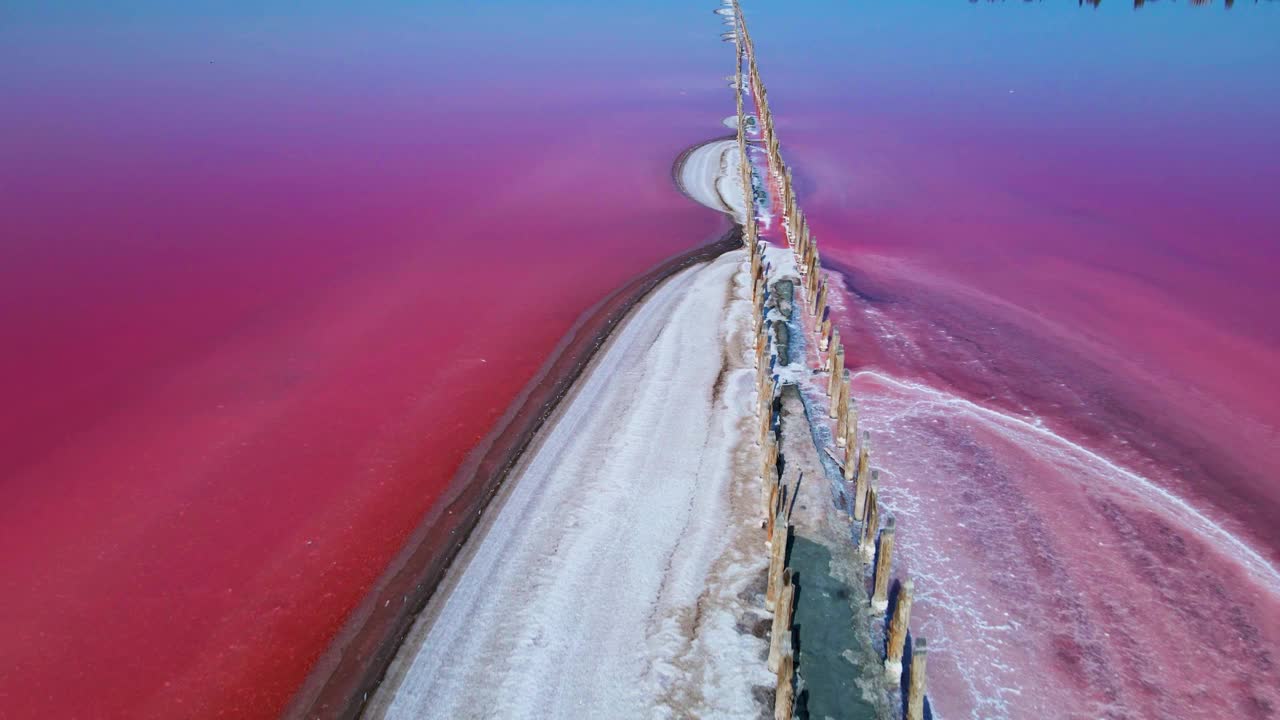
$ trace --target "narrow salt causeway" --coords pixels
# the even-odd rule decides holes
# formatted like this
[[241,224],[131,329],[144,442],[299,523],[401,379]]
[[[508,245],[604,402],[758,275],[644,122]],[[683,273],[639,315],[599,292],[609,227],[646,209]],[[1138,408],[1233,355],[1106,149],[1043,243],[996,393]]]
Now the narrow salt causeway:
[[671,277],[647,298],[611,337],[577,387],[543,429],[403,646],[365,716],[376,718],[751,717],[762,713],[761,695],[776,683],[762,660],[769,644],[759,631],[769,617],[759,601],[766,564],[753,503],[759,487],[744,480],[758,459],[751,440],[755,399],[755,373],[748,344],[751,336],[750,278],[744,270],[744,251],[735,251]]

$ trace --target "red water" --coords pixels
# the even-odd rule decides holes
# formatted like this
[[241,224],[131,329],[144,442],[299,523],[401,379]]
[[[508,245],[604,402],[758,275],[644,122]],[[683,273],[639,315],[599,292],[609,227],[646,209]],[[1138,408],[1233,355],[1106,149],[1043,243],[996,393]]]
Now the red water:
[[1274,717],[1280,710],[1280,392],[1280,290],[1271,279],[1280,261],[1280,211],[1267,190],[1280,180],[1271,129],[1280,117],[1280,95],[1257,63],[1276,60],[1276,45],[1262,37],[1275,12],[1175,16],[1176,5],[1138,16],[1124,6],[1082,15],[1073,7],[959,4],[946,8],[827,8],[841,17],[797,40],[813,19],[766,13],[752,26],[765,74],[786,157],[828,265],[841,279],[839,322],[887,508],[898,518],[898,574],[917,578],[913,632],[930,640],[930,706],[936,718],[1163,718]]
[[[0,344],[0,438],[0,718],[269,717],[278,714],[345,618],[481,438],[580,313],[633,275],[724,230],[723,221],[679,195],[670,178],[671,162],[684,147],[724,131],[723,53],[710,18],[685,7],[636,25],[634,39],[597,64],[603,16],[454,7],[426,11],[385,4],[346,11],[272,11],[249,5],[4,10],[0,29]],[[666,42],[680,61],[622,62]],[[544,23],[560,23],[567,35],[551,44],[526,35]],[[669,27],[705,28],[673,39]]]

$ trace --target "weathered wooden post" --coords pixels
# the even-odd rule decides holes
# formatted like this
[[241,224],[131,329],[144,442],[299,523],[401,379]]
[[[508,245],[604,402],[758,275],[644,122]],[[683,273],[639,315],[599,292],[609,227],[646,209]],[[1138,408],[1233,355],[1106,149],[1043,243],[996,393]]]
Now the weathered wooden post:
[[782,659],[784,646],[783,639],[790,634],[792,605],[794,598],[793,574],[791,568],[786,568],[783,574],[781,587],[779,588],[777,602],[774,614],[771,636],[770,650],[768,658],[768,669],[777,673]]
[[877,498],[878,494],[877,487],[868,487],[866,495],[866,518],[863,525],[860,543],[860,552],[865,562],[871,562],[875,555],[875,542],[878,532],[878,523],[879,515]]
[[[862,445],[859,460],[858,474],[861,476],[867,474],[869,467],[870,441],[869,432],[864,431]],[[878,473],[873,473],[873,477],[878,477]]]
[[926,638],[916,638],[913,644],[908,696],[907,720],[924,720],[924,702],[926,694],[926,670],[928,651]]
[[840,386],[840,390],[837,411],[838,415],[837,419],[836,440],[837,447],[844,447],[846,443],[847,431],[849,416],[849,386],[847,380],[842,379]]
[[[843,378],[844,362],[844,349],[842,343],[835,347],[833,362],[832,372],[829,379],[828,394],[829,398],[835,396],[839,380]],[[834,412],[830,415],[834,418]]]
[[782,486],[779,481],[766,478],[765,482],[768,489],[768,508],[765,515],[766,542],[772,542],[776,526],[776,520],[778,516],[774,509],[778,505]]
[[831,399],[831,403],[829,407],[829,418],[836,420],[837,426],[837,430],[839,430],[842,416],[844,411],[842,409],[847,400],[845,374],[842,368],[836,380],[836,391]]
[[771,611],[775,610],[779,591],[782,584],[784,571],[787,567],[786,560],[786,551],[792,528],[783,519],[781,511],[775,513],[775,531],[774,536],[770,541],[770,561],[765,603],[766,609]]
[[821,277],[819,288],[814,304],[813,315],[821,317],[827,305],[828,283],[828,279],[824,273],[822,279]]
[[[850,416],[847,429],[848,432],[845,444],[846,448],[846,457],[851,460],[854,456],[858,434],[858,419],[859,415],[857,401],[851,397],[851,401]],[[850,377],[850,392],[851,394],[852,379]]]
[[778,443],[773,433],[766,430],[765,434],[763,458],[761,468],[763,486],[762,497],[763,504],[767,518],[768,512],[768,486],[776,483],[776,468]]
[[855,520],[862,521],[866,514],[866,509],[868,498],[868,492],[870,488],[869,481],[870,479],[866,473],[858,472],[853,473],[856,479],[853,516]]
[[819,329],[819,351],[824,353],[828,351],[830,339],[830,334],[832,326],[830,307],[827,307],[823,313]]
[[781,661],[777,676],[777,686],[775,699],[774,720],[792,720],[794,709],[794,659],[789,642],[785,657]]
[[888,603],[887,599],[896,524],[895,518],[889,516],[880,532],[879,553],[876,566],[874,585],[874,592],[871,603],[872,609],[877,612],[881,612],[887,609]]
[[832,335],[832,339],[830,343],[830,351],[828,354],[823,366],[824,371],[830,373],[834,371],[834,354],[835,349],[841,346],[839,330],[833,330]]
[[901,584],[888,634],[885,665],[886,679],[895,684],[900,681],[902,672],[902,659],[908,631],[913,592],[913,582],[909,577]]

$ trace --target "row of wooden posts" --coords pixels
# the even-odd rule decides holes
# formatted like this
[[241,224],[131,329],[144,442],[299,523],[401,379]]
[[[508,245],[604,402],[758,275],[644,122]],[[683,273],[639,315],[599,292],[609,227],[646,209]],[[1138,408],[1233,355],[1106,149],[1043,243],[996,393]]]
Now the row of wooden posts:
[[[759,391],[760,443],[764,450],[762,466],[762,500],[770,557],[765,607],[774,613],[768,664],[778,677],[775,719],[787,720],[792,717],[795,688],[795,663],[791,633],[794,592],[786,549],[792,530],[786,492],[778,472],[779,437],[774,408],[779,379],[773,372],[769,327],[765,320],[770,267],[766,264],[756,222],[753,181],[742,91],[749,90],[755,99],[758,132],[780,200],[786,237],[795,257],[807,310],[817,331],[819,352],[827,375],[828,417],[835,421],[835,445],[844,450],[843,479],[853,487],[852,519],[861,524],[857,552],[863,562],[875,562],[871,610],[877,613],[887,612],[896,521],[892,516],[881,521],[878,494],[879,471],[870,467],[870,433],[858,431],[858,411],[845,370],[845,350],[828,305],[829,278],[822,268],[818,243],[796,198],[790,168],[783,161],[766,90],[759,73],[753,45],[738,0],[725,0],[734,22],[733,38],[737,55],[734,82],[738,123],[737,137],[744,202],[744,240],[750,257]],[[887,634],[884,668],[887,681],[900,688],[914,585],[909,577],[901,583]],[[906,714],[908,720],[923,720],[927,641],[917,636],[914,640]],[[746,88],[743,79],[743,62],[747,67]],[[793,307],[802,307],[797,297]]]

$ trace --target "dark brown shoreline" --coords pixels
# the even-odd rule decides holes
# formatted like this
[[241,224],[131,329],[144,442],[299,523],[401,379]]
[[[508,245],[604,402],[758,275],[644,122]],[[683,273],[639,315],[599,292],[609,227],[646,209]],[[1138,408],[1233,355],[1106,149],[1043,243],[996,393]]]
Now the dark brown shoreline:
[[389,667],[404,639],[510,472],[535,435],[624,317],[664,280],[682,270],[741,247],[741,226],[735,225],[719,239],[674,256],[621,287],[584,312],[557,345],[550,356],[489,434],[470,452],[454,476],[441,502],[427,515],[318,660],[284,712],[286,718],[358,718]]

